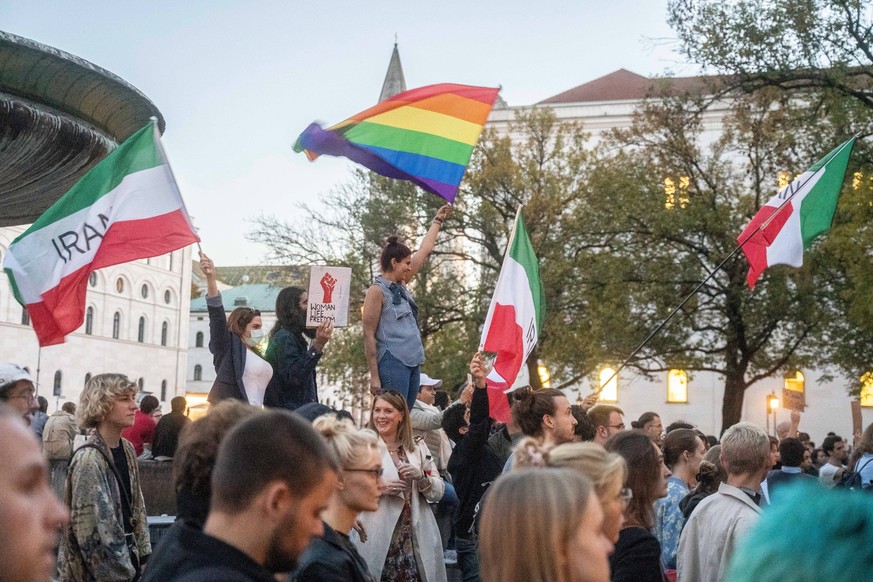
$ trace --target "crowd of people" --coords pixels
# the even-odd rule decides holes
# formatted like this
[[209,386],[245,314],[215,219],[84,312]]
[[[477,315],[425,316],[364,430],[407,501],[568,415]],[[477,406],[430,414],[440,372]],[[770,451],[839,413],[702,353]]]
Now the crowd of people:
[[[370,372],[371,407],[367,426],[357,426],[350,414],[318,403],[317,366],[332,338],[332,324],[306,328],[307,294],[297,286],[282,290],[277,299],[275,327],[266,334],[260,312],[244,306],[225,314],[212,260],[201,254],[210,320],[210,342],[216,373],[207,415],[189,421],[184,396],[171,400],[171,412],[155,420],[161,404],[150,394],[138,399],[138,387],[122,374],[104,373],[90,379],[78,399],[49,416],[28,371],[12,363],[0,366],[0,581],[213,581],[445,581],[450,566],[464,582],[635,582],[751,580],[866,580],[873,568],[873,451],[873,423],[850,443],[835,433],[825,436],[819,449],[800,428],[801,414],[795,413],[770,436],[760,427],[743,421],[728,428],[718,439],[681,420],[664,427],[660,415],[649,411],[627,426],[622,409],[591,397],[572,405],[563,391],[525,387],[506,393],[512,417],[505,425],[491,419],[486,362],[479,352],[469,362],[470,383],[460,382],[451,399],[440,381],[423,373],[424,351],[417,325],[417,307],[406,286],[425,260],[450,209],[444,207],[437,215],[421,249],[416,254],[394,237],[387,241],[380,261],[382,272],[365,298],[363,344]],[[143,462],[172,462],[177,521],[152,544],[140,472]]]

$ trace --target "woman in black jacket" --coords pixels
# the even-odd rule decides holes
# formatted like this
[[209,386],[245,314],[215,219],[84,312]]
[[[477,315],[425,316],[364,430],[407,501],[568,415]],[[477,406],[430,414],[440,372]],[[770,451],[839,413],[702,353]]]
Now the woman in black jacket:
[[348,534],[362,511],[376,511],[379,507],[379,500],[386,486],[382,478],[382,458],[378,448],[378,439],[374,431],[357,429],[351,421],[332,414],[322,416],[316,419],[312,426],[324,437],[340,461],[341,469],[336,487],[327,507],[322,513],[324,524],[324,534],[314,539],[302,557],[293,577],[294,582],[318,582],[332,580],[347,582],[374,582],[365,561],[349,539]]
[[664,462],[663,454],[647,433],[640,429],[616,433],[605,444],[606,450],[621,455],[627,463],[628,469],[627,485],[632,491],[632,498],[625,510],[625,523],[619,534],[619,538],[609,559],[612,582],[662,582],[666,579],[660,560],[661,546],[652,532],[655,520],[654,502],[667,495],[667,479],[671,474]]
[[265,337],[260,311],[248,307],[236,307],[227,319],[220,293],[217,286],[214,262],[201,252],[200,257],[200,267],[207,280],[207,293],[206,300],[210,324],[210,336],[209,347],[217,375],[207,400],[212,404],[227,398],[235,398],[259,407],[263,404],[265,391],[273,373],[272,368],[257,349]]

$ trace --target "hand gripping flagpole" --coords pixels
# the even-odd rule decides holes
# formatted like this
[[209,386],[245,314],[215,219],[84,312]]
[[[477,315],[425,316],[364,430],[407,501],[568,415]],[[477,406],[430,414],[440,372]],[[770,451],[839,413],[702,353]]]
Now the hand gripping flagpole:
[[[685,305],[688,301],[696,295],[704,285],[712,279],[719,270],[733,257],[759,232],[768,226],[773,220],[794,197],[818,172],[813,172],[775,209],[767,219],[763,221],[736,246],[731,253],[727,256],[714,268],[710,271],[706,278],[697,285],[679,304],[632,352],[615,370],[606,381],[601,384],[594,393],[599,395],[611,381],[617,377],[620,371],[628,365],[633,359],[668,323]],[[826,167],[849,143],[861,135],[860,130],[851,138],[843,143],[821,166]]]

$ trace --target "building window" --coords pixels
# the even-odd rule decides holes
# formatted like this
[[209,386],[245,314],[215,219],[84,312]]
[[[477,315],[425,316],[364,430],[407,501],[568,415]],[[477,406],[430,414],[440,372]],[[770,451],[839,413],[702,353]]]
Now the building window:
[[164,294],[164,300],[165,304],[170,304],[171,300],[171,292],[168,290],[166,290]]
[[96,287],[97,283],[97,277],[96,273],[93,272],[89,274],[89,278],[88,278],[90,286],[92,287]]
[[690,202],[689,193],[690,180],[688,176],[682,176],[676,181],[670,177],[664,178],[665,209],[673,209],[677,207],[685,209]]
[[688,383],[686,371],[677,369],[672,369],[668,372],[667,383],[667,403],[688,403],[688,392],[687,387]]
[[89,306],[86,311],[85,324],[85,333],[88,335],[92,335],[93,331],[93,327],[94,311],[93,307]]
[[198,364],[199,365],[195,365],[194,370],[194,381],[202,381],[202,366]]
[[119,277],[116,282],[116,289],[118,293],[122,293],[124,291],[125,285],[123,278]]
[[26,309],[27,308],[22,308],[21,323],[21,325],[29,325],[30,323],[30,318],[29,314]]
[[141,288],[141,295],[143,299],[147,299],[149,295],[149,288],[147,284],[143,284]]
[[171,252],[168,256],[168,261],[169,267],[168,265],[168,270],[171,271],[173,270],[173,253]]
[[86,388],[87,386],[90,381],[92,377],[92,375],[89,371],[89,373],[87,373],[86,372],[84,384]]
[[141,343],[144,343],[145,333],[146,321],[144,317],[139,317],[137,341]]
[[204,336],[203,332],[197,332],[197,333],[195,337],[195,347],[200,348],[202,348],[204,344]]
[[121,317],[120,312],[116,312],[113,317],[113,322],[112,339],[119,339],[120,335]]
[[58,369],[55,373],[54,377],[53,392],[53,396],[61,396],[62,376],[62,371]]
[[599,381],[602,388],[599,400],[605,402],[617,402],[617,375],[615,374],[615,370],[610,367],[607,367],[602,369],[599,375]]
[[167,321],[162,323],[161,338],[161,346],[167,346],[168,336],[168,325]]
[[140,392],[142,392],[144,387],[144,378],[142,377],[140,377],[137,382],[138,388]]
[[162,380],[161,387],[161,395],[160,399],[162,402],[166,401],[167,380]]
[[862,384],[862,388],[860,394],[860,402],[862,407],[873,407],[873,372],[866,372],[860,379]]

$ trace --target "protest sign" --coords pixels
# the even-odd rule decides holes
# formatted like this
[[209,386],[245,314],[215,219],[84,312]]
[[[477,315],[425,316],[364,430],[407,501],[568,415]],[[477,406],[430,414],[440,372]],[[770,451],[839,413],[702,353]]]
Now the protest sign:
[[308,297],[308,305],[306,327],[316,327],[326,320],[332,321],[335,327],[344,327],[348,325],[349,298],[351,279],[351,269],[343,267],[313,266],[311,270]]
[[787,409],[802,412],[804,411],[806,406],[805,399],[805,394],[806,393],[787,388],[783,388],[782,393],[782,406]]

